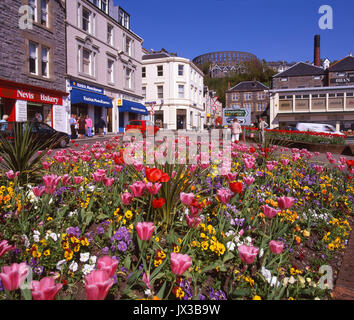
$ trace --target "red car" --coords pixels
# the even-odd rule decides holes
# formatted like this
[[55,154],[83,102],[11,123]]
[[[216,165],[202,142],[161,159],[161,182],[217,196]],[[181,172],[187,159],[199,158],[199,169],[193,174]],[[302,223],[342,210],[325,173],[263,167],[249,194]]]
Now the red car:
[[126,126],[125,131],[130,130],[139,130],[145,136],[147,132],[150,135],[155,135],[159,129],[159,128],[150,121],[146,120],[130,120],[128,124]]

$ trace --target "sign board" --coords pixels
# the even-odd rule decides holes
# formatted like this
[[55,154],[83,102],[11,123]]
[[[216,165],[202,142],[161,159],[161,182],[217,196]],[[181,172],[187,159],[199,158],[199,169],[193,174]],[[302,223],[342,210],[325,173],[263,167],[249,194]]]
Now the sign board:
[[16,103],[16,121],[27,121],[27,101],[19,100],[17,100]]
[[67,115],[65,107],[56,105],[54,105],[53,108],[53,120],[54,129],[61,132],[67,132],[67,124],[68,120],[67,119]]
[[60,105],[64,102],[63,101],[62,97],[35,91],[24,89],[14,89],[0,88],[0,97],[14,99],[18,100],[36,102],[46,104],[52,104],[52,105],[56,104]]
[[119,107],[123,106],[123,99],[117,99],[117,106]]
[[70,81],[70,85],[71,87],[83,90],[94,92],[100,94],[104,94],[104,89],[97,87],[82,83],[75,81]]
[[233,109],[224,109],[223,112],[223,125],[231,125],[233,121],[234,118],[237,118],[240,124],[243,125],[247,125],[245,126],[251,125],[251,109],[249,108],[235,108]]
[[340,84],[344,85],[348,83],[354,83],[354,73],[350,73],[346,75],[348,76],[335,78],[330,79],[330,83],[333,84]]

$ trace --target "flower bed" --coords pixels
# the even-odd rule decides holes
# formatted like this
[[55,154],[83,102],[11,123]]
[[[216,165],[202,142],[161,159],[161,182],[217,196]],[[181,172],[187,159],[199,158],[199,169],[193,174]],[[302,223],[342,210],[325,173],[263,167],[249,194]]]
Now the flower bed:
[[[156,164],[148,166],[139,163],[127,164],[124,157],[129,152],[140,155],[138,149],[121,148],[116,137],[108,142],[80,147],[73,145],[71,149],[57,152],[48,151],[42,163],[41,182],[20,183],[21,173],[3,172],[0,178],[0,268],[0,299],[103,299],[107,297],[117,299],[330,299],[330,282],[323,286],[321,265],[333,265],[335,275],[351,229],[353,191],[353,164],[342,157],[338,163],[328,154],[329,163],[325,166],[315,165],[315,154],[304,150],[293,150],[292,155],[273,159],[271,154],[240,144],[232,144],[231,170],[217,164],[229,162],[222,157],[211,164],[193,164]],[[22,280],[30,275],[34,279],[32,286],[20,286]],[[217,148],[212,141],[209,152],[215,153]],[[154,148],[146,143],[147,153]]]

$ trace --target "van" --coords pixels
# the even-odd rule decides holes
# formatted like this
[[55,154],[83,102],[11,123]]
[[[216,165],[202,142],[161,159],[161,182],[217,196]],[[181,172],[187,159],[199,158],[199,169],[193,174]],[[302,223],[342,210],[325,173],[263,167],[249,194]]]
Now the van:
[[332,125],[328,124],[308,123],[298,123],[296,126],[296,128],[300,131],[320,132],[321,133],[329,133],[339,135],[345,135],[341,132],[336,130]]

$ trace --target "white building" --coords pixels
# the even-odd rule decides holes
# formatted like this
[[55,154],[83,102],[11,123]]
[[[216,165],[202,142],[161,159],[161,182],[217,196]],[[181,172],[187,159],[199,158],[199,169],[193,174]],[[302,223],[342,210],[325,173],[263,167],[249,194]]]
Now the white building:
[[142,93],[146,105],[151,117],[150,119],[162,128],[172,130],[182,129],[199,131],[203,129],[206,122],[206,114],[203,96],[204,96],[204,74],[188,59],[179,57],[175,54],[167,52],[163,49],[158,52],[145,52],[142,58]]

